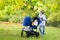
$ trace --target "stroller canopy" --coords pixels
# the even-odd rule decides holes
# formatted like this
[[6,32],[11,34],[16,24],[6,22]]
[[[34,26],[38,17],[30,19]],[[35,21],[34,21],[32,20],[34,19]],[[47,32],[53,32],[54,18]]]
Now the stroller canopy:
[[25,17],[23,22],[23,26],[30,26],[32,24],[31,21],[31,17],[27,16],[28,17]]

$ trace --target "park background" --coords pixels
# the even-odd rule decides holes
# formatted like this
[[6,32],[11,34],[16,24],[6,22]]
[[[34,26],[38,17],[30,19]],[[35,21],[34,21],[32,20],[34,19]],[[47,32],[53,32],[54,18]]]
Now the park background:
[[[0,0],[0,33],[1,37],[0,35],[0,40],[26,40],[24,39],[29,40],[41,40],[39,39],[44,40],[60,40],[60,0]],[[20,32],[22,28],[22,24],[23,20],[26,16],[30,16],[32,18],[38,15],[41,10],[44,10],[44,12],[46,16],[47,20],[46,25],[47,26],[46,29],[46,34],[44,38],[38,37],[39,38],[32,37],[27,39],[26,37],[24,38],[20,37]]]

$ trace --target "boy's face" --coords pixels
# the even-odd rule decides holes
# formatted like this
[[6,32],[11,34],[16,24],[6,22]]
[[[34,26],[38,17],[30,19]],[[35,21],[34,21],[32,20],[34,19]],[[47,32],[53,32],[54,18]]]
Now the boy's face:
[[41,11],[40,14],[41,15],[42,15]]

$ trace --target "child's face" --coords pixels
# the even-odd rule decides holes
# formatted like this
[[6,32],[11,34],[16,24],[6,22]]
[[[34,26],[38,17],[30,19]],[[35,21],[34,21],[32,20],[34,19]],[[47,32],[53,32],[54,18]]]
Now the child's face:
[[38,20],[34,20],[34,22],[36,21]]

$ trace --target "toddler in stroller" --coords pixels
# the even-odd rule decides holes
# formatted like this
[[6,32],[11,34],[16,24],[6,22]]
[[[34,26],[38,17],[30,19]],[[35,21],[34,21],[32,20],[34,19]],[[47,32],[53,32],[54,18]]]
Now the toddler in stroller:
[[36,17],[32,20],[34,21],[31,21],[31,17],[27,16],[27,18],[26,16],[23,22],[23,24],[24,28],[22,28],[21,35],[22,36],[23,36],[23,32],[26,32],[26,37],[31,37],[29,36],[35,35],[37,38],[39,36],[39,32],[34,31],[33,29],[37,29],[38,21],[37,23],[37,18]]

